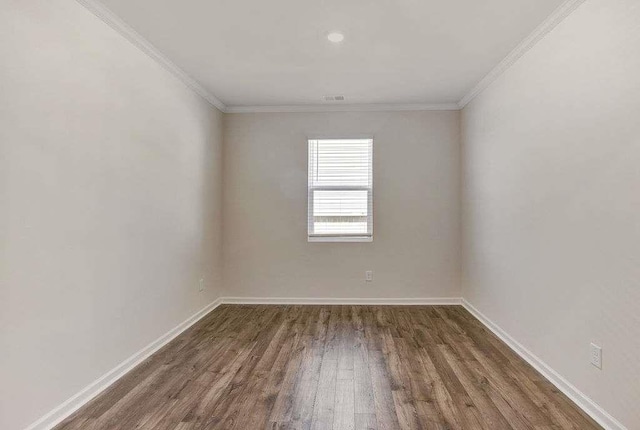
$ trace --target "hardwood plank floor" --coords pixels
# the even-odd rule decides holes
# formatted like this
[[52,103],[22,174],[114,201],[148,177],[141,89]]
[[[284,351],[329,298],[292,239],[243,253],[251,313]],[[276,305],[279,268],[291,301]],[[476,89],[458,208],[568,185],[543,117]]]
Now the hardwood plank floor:
[[56,430],[89,429],[150,429],[154,430],[231,429],[279,429],[394,430],[398,429],[479,430],[585,430],[601,428],[561,393],[460,306],[310,306],[222,305],[159,351],[58,426]]

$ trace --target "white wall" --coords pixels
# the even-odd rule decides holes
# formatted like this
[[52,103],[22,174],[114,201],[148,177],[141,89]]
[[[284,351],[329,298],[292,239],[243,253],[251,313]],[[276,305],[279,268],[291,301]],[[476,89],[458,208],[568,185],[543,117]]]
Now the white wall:
[[[253,297],[342,298],[418,298],[459,297],[459,112],[377,112],[343,113],[294,113],[234,114],[225,116],[223,223],[224,276],[227,295]],[[307,136],[351,136],[366,134],[374,135],[374,243],[307,243]],[[365,270],[374,270],[374,281],[370,283],[364,281]]]
[[[464,209],[464,295],[472,304],[630,429],[640,428],[640,181],[640,3],[636,0],[588,0],[463,110]],[[603,346],[604,368],[599,370],[589,364],[589,342]]]
[[[73,0],[4,0],[0,9],[0,293],[0,428],[10,430],[23,428],[219,296],[220,281],[221,115],[165,70]],[[208,289],[199,294],[196,282],[203,275]]]

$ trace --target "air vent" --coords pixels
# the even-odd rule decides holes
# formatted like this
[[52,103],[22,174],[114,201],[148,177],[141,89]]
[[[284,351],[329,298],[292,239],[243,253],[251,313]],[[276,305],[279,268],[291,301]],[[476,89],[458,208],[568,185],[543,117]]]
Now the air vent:
[[330,96],[325,96],[322,98],[326,101],[343,101],[345,100],[345,96],[343,95],[334,95]]

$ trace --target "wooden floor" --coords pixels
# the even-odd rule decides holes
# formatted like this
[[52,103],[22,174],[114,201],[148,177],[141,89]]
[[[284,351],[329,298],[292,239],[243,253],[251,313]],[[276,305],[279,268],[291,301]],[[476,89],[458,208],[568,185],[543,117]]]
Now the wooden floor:
[[218,308],[192,328],[166,346],[60,425],[55,429],[242,429],[483,429],[490,430],[513,429],[600,429],[569,400],[486,329],[460,306],[241,306],[225,305]]

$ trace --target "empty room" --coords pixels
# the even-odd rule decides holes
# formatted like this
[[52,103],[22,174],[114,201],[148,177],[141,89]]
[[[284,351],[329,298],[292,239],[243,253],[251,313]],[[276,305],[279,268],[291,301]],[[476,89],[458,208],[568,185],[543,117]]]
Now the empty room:
[[640,430],[640,0],[0,0],[0,430]]

